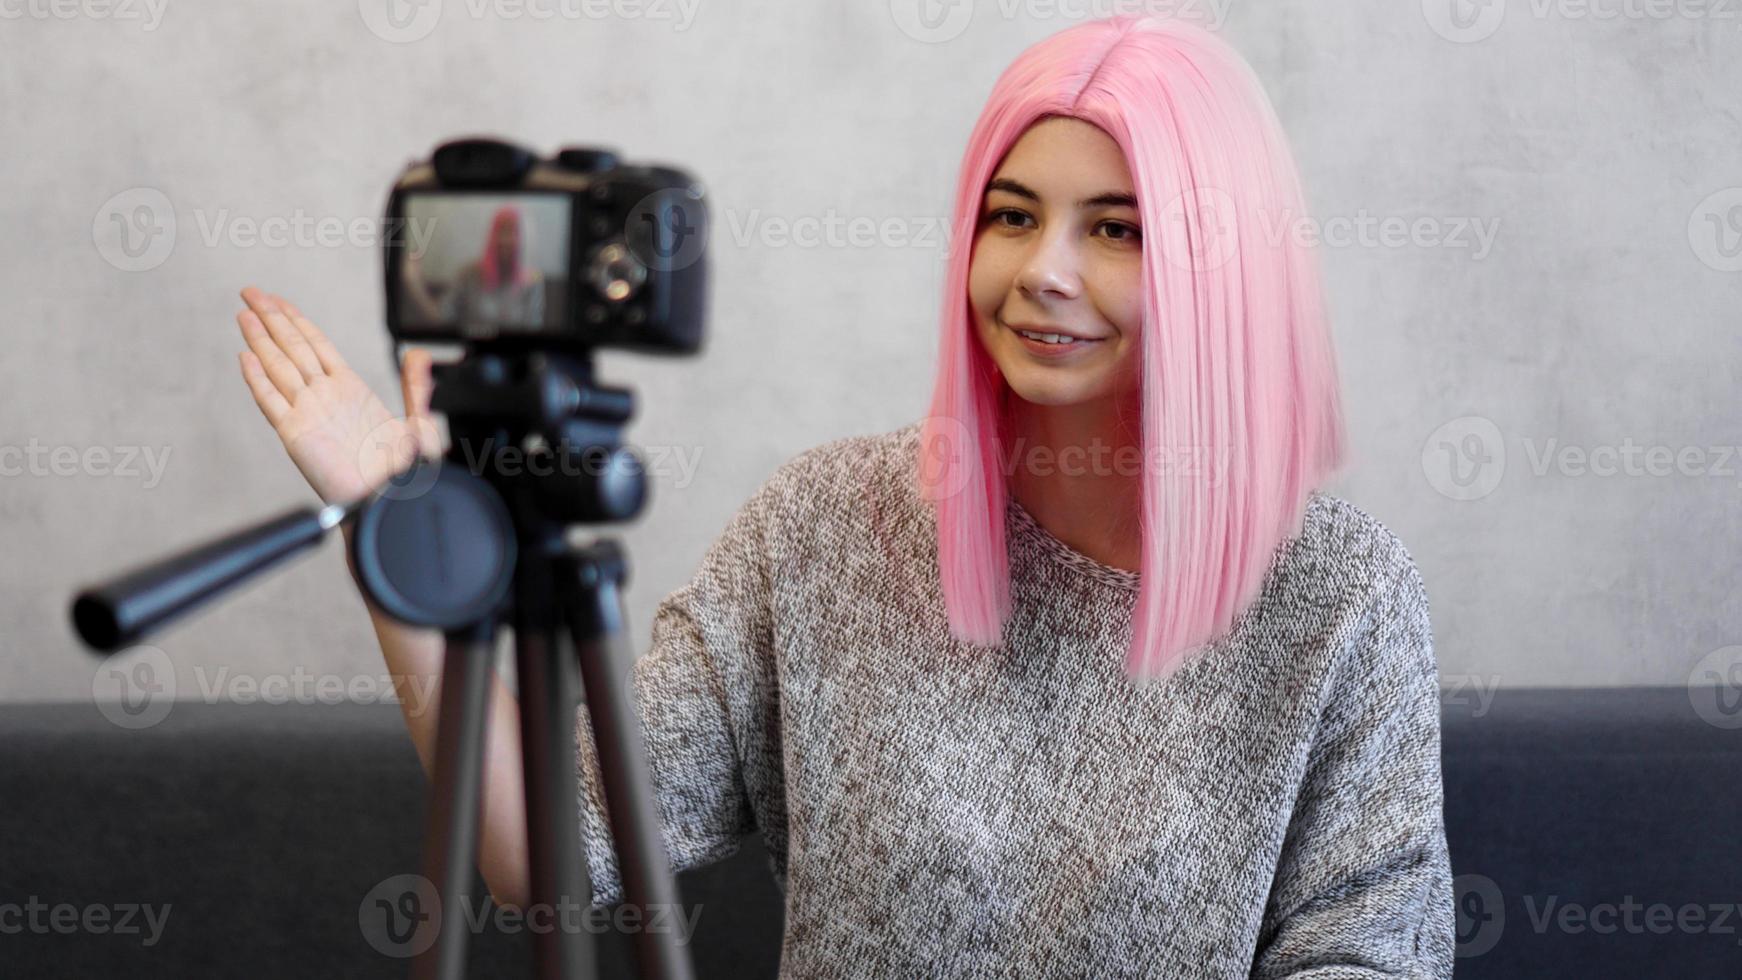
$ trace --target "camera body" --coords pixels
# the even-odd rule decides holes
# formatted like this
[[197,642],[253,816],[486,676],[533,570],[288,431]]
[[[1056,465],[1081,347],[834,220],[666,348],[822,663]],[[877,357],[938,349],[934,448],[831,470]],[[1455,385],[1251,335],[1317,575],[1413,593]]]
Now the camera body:
[[702,348],[706,304],[708,208],[701,184],[689,174],[674,167],[623,163],[611,149],[567,146],[548,160],[509,142],[480,137],[454,140],[437,147],[428,161],[412,161],[395,181],[387,204],[384,264],[388,329],[396,343],[454,343],[506,353],[538,351],[584,353],[600,346],[660,354],[694,354]]

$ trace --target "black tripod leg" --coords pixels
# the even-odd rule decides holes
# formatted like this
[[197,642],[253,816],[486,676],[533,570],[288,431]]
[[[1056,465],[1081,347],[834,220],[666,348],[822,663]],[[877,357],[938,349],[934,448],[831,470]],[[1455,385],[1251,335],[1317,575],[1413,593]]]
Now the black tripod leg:
[[586,915],[592,894],[579,872],[585,865],[581,848],[575,771],[576,671],[556,631],[551,557],[525,549],[516,573],[515,636],[528,828],[529,881],[532,906],[526,911],[542,916],[544,921],[529,920],[527,926],[532,935],[536,975],[543,980],[572,980],[593,975],[594,945],[592,934],[567,919]]
[[[615,543],[604,539],[575,554],[569,574],[562,577],[562,607],[567,615],[599,756],[599,768],[620,866],[625,904],[639,909],[639,922],[654,923],[653,913],[663,913],[665,922],[676,920],[679,909],[678,892],[663,839],[662,820],[644,750],[640,718],[624,682],[633,666],[633,649],[626,644],[625,615],[620,588],[625,562]],[[692,962],[674,929],[641,928],[634,933],[638,975],[645,980],[692,980]]]
[[424,874],[440,898],[440,922],[436,941],[415,958],[411,975],[418,980],[457,980],[464,975],[468,930],[465,908],[476,864],[484,735],[488,726],[495,624],[487,621],[447,632],[432,791],[426,821]]

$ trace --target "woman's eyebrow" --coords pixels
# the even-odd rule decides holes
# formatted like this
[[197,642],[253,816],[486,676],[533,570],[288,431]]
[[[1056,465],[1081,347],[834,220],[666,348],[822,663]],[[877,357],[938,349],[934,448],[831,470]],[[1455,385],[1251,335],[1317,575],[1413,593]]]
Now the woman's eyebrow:
[[[1134,195],[1118,192],[1105,192],[1077,202],[1077,208],[1084,209],[1106,206],[1137,208],[1137,203]],[[997,178],[988,183],[986,190],[987,194],[998,189],[1039,203],[1040,198],[1038,194],[1020,182],[1007,178]]]

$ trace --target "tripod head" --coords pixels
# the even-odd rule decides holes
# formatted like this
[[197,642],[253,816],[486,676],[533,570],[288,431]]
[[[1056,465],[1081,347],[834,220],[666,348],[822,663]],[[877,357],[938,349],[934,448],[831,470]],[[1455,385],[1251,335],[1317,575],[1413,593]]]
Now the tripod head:
[[[435,368],[431,408],[448,418],[451,444],[442,461],[421,460],[394,477],[358,510],[349,544],[362,588],[389,614],[410,624],[450,628],[500,612],[518,552],[524,549],[560,550],[568,525],[623,522],[638,516],[649,497],[644,465],[621,433],[635,410],[632,391],[595,383],[590,358],[568,353],[507,353],[483,351]],[[626,563],[612,562],[621,577],[627,576]]]
[[451,365],[436,365],[432,409],[447,416],[454,447],[449,453],[450,461],[462,461],[511,497],[508,487],[524,482],[540,514],[551,520],[568,523],[613,523],[631,520],[640,513],[649,497],[644,468],[638,456],[623,443],[622,430],[633,414],[636,400],[630,389],[597,384],[590,357],[541,352],[525,355],[482,354]]

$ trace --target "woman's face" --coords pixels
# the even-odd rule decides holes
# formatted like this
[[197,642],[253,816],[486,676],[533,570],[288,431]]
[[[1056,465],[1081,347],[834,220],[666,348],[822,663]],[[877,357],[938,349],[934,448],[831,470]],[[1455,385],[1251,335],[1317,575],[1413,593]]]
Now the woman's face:
[[[982,201],[969,274],[969,293],[979,339],[1016,395],[1038,405],[1071,405],[1109,397],[1121,398],[1136,390],[1142,310],[1142,236],[1132,182],[1120,146],[1100,128],[1076,118],[1051,117],[1038,121],[1019,138],[995,172]],[[1038,334],[1069,334],[1062,346],[1023,337],[1022,330]]]

